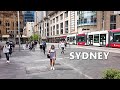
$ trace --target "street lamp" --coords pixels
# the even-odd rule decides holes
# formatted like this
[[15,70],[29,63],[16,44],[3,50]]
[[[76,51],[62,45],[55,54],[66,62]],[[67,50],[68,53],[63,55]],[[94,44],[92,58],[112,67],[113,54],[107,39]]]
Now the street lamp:
[[15,26],[15,13],[14,15],[14,43],[16,43],[16,37]]
[[104,30],[104,23],[105,25],[104,18],[104,11],[102,11],[102,20],[103,32]]
[[20,43],[21,45],[20,40],[20,26],[19,15],[19,11],[17,11],[18,17],[18,27],[19,39],[19,52],[20,50]]
[[35,32],[34,31],[34,27],[32,25],[33,35],[33,42],[34,40]]

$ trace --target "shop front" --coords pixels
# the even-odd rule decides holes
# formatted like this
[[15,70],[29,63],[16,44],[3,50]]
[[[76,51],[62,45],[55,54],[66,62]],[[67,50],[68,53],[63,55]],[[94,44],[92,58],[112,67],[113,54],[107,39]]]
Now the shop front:
[[59,43],[61,41],[65,41],[66,40],[66,36],[57,36],[55,37],[49,37],[48,40],[50,43]]

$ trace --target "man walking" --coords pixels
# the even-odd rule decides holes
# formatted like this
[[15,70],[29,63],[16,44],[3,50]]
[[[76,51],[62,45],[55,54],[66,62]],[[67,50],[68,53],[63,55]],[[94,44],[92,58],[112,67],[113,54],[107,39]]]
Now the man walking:
[[44,54],[45,54],[46,44],[45,40],[42,44],[43,48],[42,46],[43,50]]
[[61,47],[61,51],[62,49],[61,54],[63,53],[64,55],[65,44],[63,40],[60,45]]

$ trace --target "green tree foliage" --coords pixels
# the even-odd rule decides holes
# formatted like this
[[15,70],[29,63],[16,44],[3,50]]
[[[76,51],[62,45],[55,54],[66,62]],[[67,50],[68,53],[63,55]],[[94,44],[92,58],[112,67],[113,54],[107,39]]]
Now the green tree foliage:
[[120,79],[120,71],[115,69],[109,69],[105,71],[104,70],[104,74],[103,79]]
[[35,35],[30,36],[29,40],[31,41],[36,40],[34,41],[39,40],[39,35],[37,34],[33,34]]

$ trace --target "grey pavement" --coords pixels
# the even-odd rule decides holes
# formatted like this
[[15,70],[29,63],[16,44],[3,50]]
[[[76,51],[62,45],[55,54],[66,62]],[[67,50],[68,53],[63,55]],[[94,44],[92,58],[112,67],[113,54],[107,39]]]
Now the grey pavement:
[[[71,46],[66,48],[65,54],[61,54],[60,51],[61,51],[56,44],[57,58],[55,68],[55,70],[50,70],[49,60],[39,49],[39,44],[37,47],[35,51],[30,51],[27,49],[23,50],[22,48],[21,52],[18,52],[18,47],[16,47],[15,51],[11,57],[10,58],[11,63],[9,64],[6,63],[6,59],[4,58],[0,59],[0,79],[98,79],[102,78],[103,74],[103,71],[109,68],[113,68],[120,69],[120,57],[119,53],[110,52],[109,56],[107,60],[88,60],[90,59],[85,60],[81,60],[73,59],[75,60],[70,60],[69,57],[70,52],[98,52],[101,50],[86,49],[88,47],[80,48],[78,46],[74,46],[74,48],[71,44]],[[51,45],[51,43],[50,43],[48,44],[47,45],[47,51]],[[102,48],[101,51],[103,52]],[[97,48],[96,46],[95,48]]]

